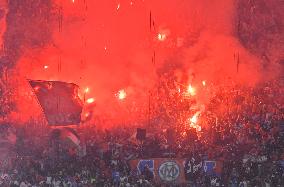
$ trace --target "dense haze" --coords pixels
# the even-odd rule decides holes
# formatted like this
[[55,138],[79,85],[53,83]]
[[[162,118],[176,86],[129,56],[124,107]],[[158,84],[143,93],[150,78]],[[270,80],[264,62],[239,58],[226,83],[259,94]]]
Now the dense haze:
[[[8,47],[6,52],[5,59],[9,59],[13,72],[13,77],[17,77],[20,96],[17,100],[19,112],[26,113],[35,103],[30,101],[25,93],[30,93],[25,79],[61,80],[78,84],[81,88],[82,96],[85,89],[90,88],[85,98],[95,98],[96,102],[95,114],[105,113],[111,114],[113,118],[119,118],[117,114],[125,114],[125,110],[133,106],[143,108],[147,107],[148,95],[163,74],[173,72],[180,83],[185,85],[189,84],[198,87],[204,79],[208,84],[225,82],[229,79],[244,84],[253,84],[267,77],[279,75],[279,52],[275,52],[269,63],[269,72],[264,69],[262,57],[252,44],[254,40],[249,37],[254,34],[248,32],[253,19],[248,20],[244,19],[246,14],[251,12],[251,8],[255,4],[246,4],[241,1],[229,0],[224,1],[216,0],[103,0],[59,0],[53,1],[29,0],[9,1],[6,28],[4,39]],[[116,93],[122,89],[126,90],[127,98],[122,101],[118,101]],[[265,7],[271,12],[265,13],[266,18],[276,14],[273,7]],[[254,32],[258,32],[259,25],[255,24]],[[280,26],[276,34],[282,31]],[[248,24],[239,26],[242,22]],[[256,10],[263,8],[256,6]],[[274,0],[275,7],[278,1]]]

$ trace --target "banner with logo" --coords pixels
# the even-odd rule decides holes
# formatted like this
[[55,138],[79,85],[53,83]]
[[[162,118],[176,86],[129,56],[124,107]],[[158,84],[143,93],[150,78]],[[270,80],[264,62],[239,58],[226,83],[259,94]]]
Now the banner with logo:
[[148,168],[152,173],[153,171],[154,179],[155,180],[162,182],[175,183],[181,183],[185,182],[184,171],[184,159],[173,159],[175,160],[170,159],[156,158],[158,159],[138,160],[132,160],[130,164],[133,170],[137,170],[139,174],[143,174],[145,168]]
[[154,180],[159,182],[172,183],[180,184],[190,180],[194,180],[197,175],[220,175],[222,171],[222,162],[216,161],[198,161],[194,159],[176,159],[154,158],[152,159],[142,159],[132,160],[130,163],[131,169],[136,171],[140,174],[143,174],[146,168],[152,172],[154,176]]

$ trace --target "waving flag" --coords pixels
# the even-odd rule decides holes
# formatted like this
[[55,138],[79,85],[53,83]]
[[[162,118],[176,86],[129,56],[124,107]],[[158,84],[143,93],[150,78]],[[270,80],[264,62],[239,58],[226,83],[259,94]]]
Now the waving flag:
[[82,106],[82,102],[78,95],[78,91],[79,87],[76,84],[57,81],[28,80],[30,84],[33,89],[49,125],[59,125],[57,126],[66,125],[76,125],[80,123],[81,119]]

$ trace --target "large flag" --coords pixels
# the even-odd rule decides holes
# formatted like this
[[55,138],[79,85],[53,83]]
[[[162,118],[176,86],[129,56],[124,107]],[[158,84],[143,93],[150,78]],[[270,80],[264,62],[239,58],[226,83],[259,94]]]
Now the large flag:
[[78,95],[78,91],[79,87],[76,84],[57,81],[30,80],[29,82],[34,91],[35,95],[36,95],[40,105],[47,120],[49,125],[59,125],[57,126],[66,125],[76,125],[81,122],[82,102]]

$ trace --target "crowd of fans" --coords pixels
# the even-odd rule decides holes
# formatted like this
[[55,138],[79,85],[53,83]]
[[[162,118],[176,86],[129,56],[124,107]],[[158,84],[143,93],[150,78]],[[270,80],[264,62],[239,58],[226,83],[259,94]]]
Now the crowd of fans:
[[[282,81],[274,81],[253,87],[242,87],[236,86],[219,88],[214,91],[214,95],[210,101],[200,113],[198,120],[201,129],[190,128],[183,115],[173,122],[179,125],[161,125],[161,121],[171,120],[172,115],[184,114],[185,101],[174,104],[175,109],[167,112],[168,108],[161,104],[159,109],[162,115],[157,115],[157,111],[153,112],[150,122],[144,127],[148,133],[143,141],[136,140],[136,127],[116,127],[106,130],[93,125],[83,126],[76,130],[87,148],[79,151],[84,153],[78,154],[78,149],[73,148],[50,136],[45,129],[34,129],[28,128],[17,131],[17,143],[10,148],[10,153],[7,157],[9,161],[1,163],[0,169],[0,186],[18,186],[22,187],[31,186],[48,186],[61,187],[70,186],[74,187],[81,186],[135,186],[139,187],[148,186],[196,186],[200,187],[221,186],[244,187],[248,186],[257,187],[279,187],[284,185],[283,159],[284,99],[284,87]],[[151,158],[167,158],[172,159],[183,158],[194,164],[207,160],[215,160],[222,163],[221,173],[207,173],[201,169],[194,171],[185,166],[184,173],[186,179],[183,184],[165,183],[161,182],[147,166],[140,172],[132,168],[130,162],[134,159],[148,159]],[[189,109],[185,109],[186,115],[195,114]],[[192,105],[192,101],[188,99],[187,104]],[[172,98],[178,97],[172,94]]]

